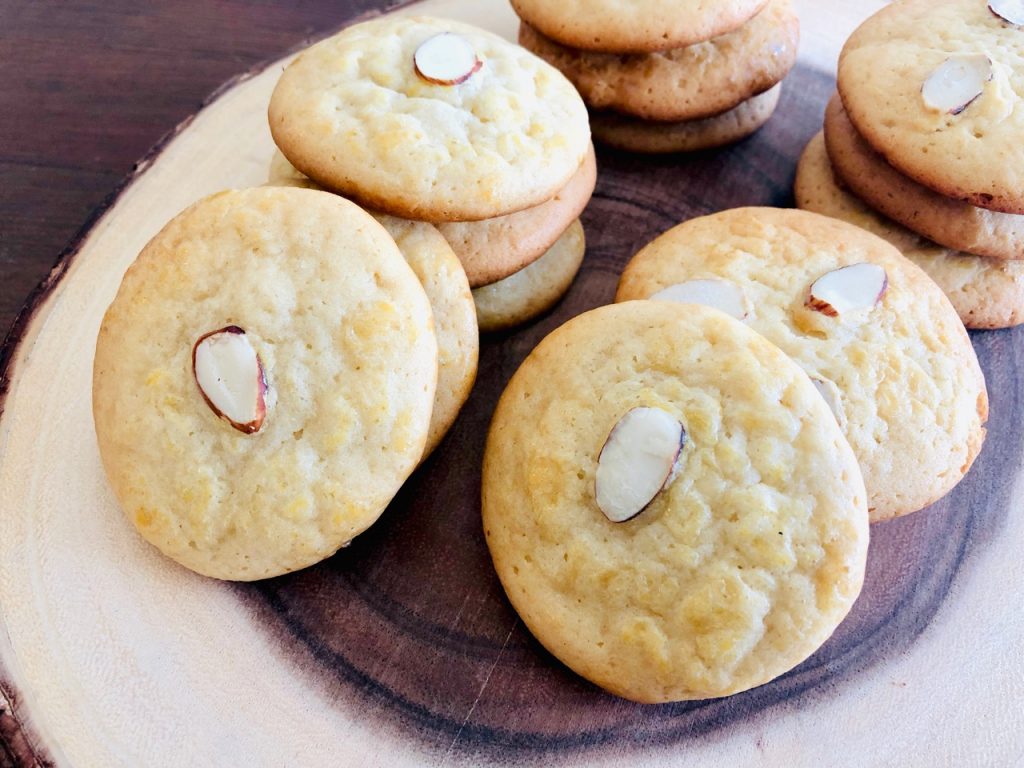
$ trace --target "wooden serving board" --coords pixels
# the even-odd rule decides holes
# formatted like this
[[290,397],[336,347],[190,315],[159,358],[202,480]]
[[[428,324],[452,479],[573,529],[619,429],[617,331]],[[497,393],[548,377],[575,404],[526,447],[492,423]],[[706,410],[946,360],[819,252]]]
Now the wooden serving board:
[[[561,667],[527,633],[507,603],[490,564],[479,523],[480,457],[491,412],[509,376],[544,334],[583,310],[611,301],[620,268],[641,245],[682,219],[742,204],[789,205],[796,158],[820,125],[840,42],[879,3],[804,0],[802,61],[785,85],[778,114],[759,135],[729,150],[681,157],[644,158],[601,150],[598,192],[583,218],[590,243],[584,267],[568,296],[553,312],[530,327],[483,340],[477,388],[449,438],[409,482],[378,524],[331,560],[299,573],[255,584],[226,584],[198,577],[165,559],[133,533],[108,490],[98,459],[90,408],[91,357],[99,322],[125,270],[145,242],[174,214],[207,192],[263,183],[272,148],[264,111],[283,60],[228,85],[147,159],[31,303],[8,343],[0,420],[0,766],[146,767],[195,766],[629,765],[746,766],[1008,766],[1024,764],[1024,452],[1019,414],[1024,407],[1024,330],[973,334],[993,400],[989,437],[979,462],[953,494],[927,511],[874,528],[866,587],[853,612],[823,649],[798,668],[767,686],[727,699],[646,707],[608,696]],[[428,0],[402,10],[455,17],[513,36],[516,22],[504,0]]]

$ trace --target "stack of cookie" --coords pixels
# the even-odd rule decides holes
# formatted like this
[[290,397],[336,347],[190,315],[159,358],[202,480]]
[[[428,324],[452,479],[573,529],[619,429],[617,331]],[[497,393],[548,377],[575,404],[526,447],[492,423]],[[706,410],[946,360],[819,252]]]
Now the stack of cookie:
[[511,0],[521,20],[520,43],[564,72],[577,88],[592,111],[592,126],[595,138],[608,145],[635,152],[662,153],[700,150],[732,143],[756,131],[771,117],[779,100],[779,84],[796,62],[800,25],[789,0],[736,0],[714,3],[692,0],[641,0],[624,4],[616,0],[575,0],[557,3],[546,0]]
[[823,140],[817,137],[806,149],[797,180],[797,202],[801,207],[849,220],[888,239],[925,270],[946,293],[969,328],[1004,328],[1024,322],[1024,147],[1020,140],[1024,119],[1018,96],[1024,84],[1019,62],[1024,53],[1024,17],[1020,3],[995,0],[899,0],[866,21],[846,43],[839,62],[838,91],[827,108]]
[[585,106],[573,87],[559,72],[525,50],[484,31],[451,21],[419,17],[382,19],[356,25],[304,52],[285,70],[273,94],[269,111],[271,131],[282,154],[271,165],[271,183],[313,185],[347,197],[368,209],[435,225],[461,261],[477,304],[480,329],[493,330],[524,322],[550,307],[567,290],[582,261],[585,245],[579,218],[596,185],[596,167]]

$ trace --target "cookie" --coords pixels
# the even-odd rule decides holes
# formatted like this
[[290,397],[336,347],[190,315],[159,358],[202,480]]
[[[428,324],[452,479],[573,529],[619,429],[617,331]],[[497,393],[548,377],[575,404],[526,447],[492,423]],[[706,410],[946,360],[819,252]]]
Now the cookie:
[[565,45],[584,50],[617,53],[644,53],[688,46],[728,33],[742,26],[766,5],[767,0],[558,0],[512,0],[512,6],[519,17],[548,37]]
[[[522,270],[542,256],[554,245],[569,224],[579,216],[589,202],[596,184],[597,174],[596,159],[592,145],[583,164],[567,185],[551,200],[538,206],[505,216],[476,222],[456,222],[440,223],[435,226],[446,239],[462,264],[471,287],[476,288],[500,281]],[[323,189],[296,169],[278,150],[270,162],[269,183]]]
[[799,36],[799,20],[789,0],[770,0],[766,8],[737,30],[701,43],[657,53],[636,55],[595,53],[562,46],[524,23],[519,32],[520,43],[563,72],[577,88],[590,109],[613,111],[648,120],[663,121],[695,120],[720,114],[779,83],[795,65]]
[[603,144],[626,151],[655,154],[660,153],[688,152],[719,147],[734,143],[756,132],[770,119],[778,103],[781,84],[747,101],[724,114],[700,120],[666,123],[641,120],[612,112],[592,113],[591,122],[594,139]]
[[808,212],[766,208],[741,208],[687,221],[656,239],[633,258],[622,276],[615,300],[647,299],[670,287],[705,280],[670,291],[694,301],[696,288],[717,290],[716,305],[734,307],[735,314],[789,355],[814,379],[831,404],[861,467],[867,488],[872,522],[917,511],[949,492],[966,474],[983,445],[988,392],[967,332],[947,298],[926,274],[885,241],[853,225]]
[[801,157],[796,176],[795,192],[797,207],[849,222],[884,238],[925,271],[945,293],[968,328],[987,329],[1005,328],[1024,323],[1024,262],[989,259],[945,248],[923,238],[899,224],[876,213],[859,199],[842,189],[834,177],[825,146],[823,134],[819,133],[810,142]]
[[554,306],[568,290],[580,268],[585,252],[585,237],[582,225],[577,219],[545,254],[525,268],[502,280],[473,290],[472,295],[476,305],[477,320],[482,333],[507,329],[528,322]]
[[[853,454],[814,386],[792,361],[759,335],[716,310],[658,302],[632,302],[599,308],[574,318],[544,339],[511,379],[494,415],[485,451],[482,493],[483,527],[494,564],[509,599],[529,629],[547,649],[577,673],[617,695],[644,703],[722,697],[761,685],[799,664],[827,639],[852,606],[862,586],[868,541],[865,489]],[[649,477],[647,460],[673,444],[676,456],[668,482],[643,511],[626,522],[612,522],[608,510],[624,479]],[[655,426],[675,427],[668,443],[634,416],[658,416]]]
[[529,52],[485,31],[450,20],[388,16],[352,26],[304,51],[285,71],[274,89],[269,108],[270,127],[275,141],[292,165],[321,185],[355,200],[364,206],[405,218],[433,221],[479,220],[512,213],[551,200],[579,169],[590,146],[587,113],[580,96],[562,74]]
[[1024,105],[1018,95],[1024,91],[1024,72],[1019,64],[1024,56],[1024,28],[999,16],[990,7],[999,7],[1012,18],[1014,3],[982,0],[901,0],[888,5],[864,23],[848,40],[839,59],[838,86],[853,125],[869,144],[904,175],[945,196],[1006,213],[1024,214],[1024,147],[1019,139],[1024,129]]
[[438,229],[446,237],[465,268],[471,287],[477,288],[501,281],[522,271],[549,252],[572,222],[576,221],[591,199],[597,180],[596,158],[591,147],[582,166],[569,183],[551,200],[536,207],[505,216],[478,222],[450,223],[438,223]]
[[453,424],[470,394],[476,377],[479,347],[479,331],[476,320],[476,309],[466,275],[449,244],[436,228],[430,224],[402,219],[384,214],[373,214],[394,240],[420,282],[430,303],[434,319],[438,351],[438,378],[424,458],[434,450]]
[[[431,453],[450,428],[470,393],[476,376],[479,346],[479,333],[476,321],[476,311],[467,277],[450,245],[434,225],[371,212],[392,237],[419,280],[430,302],[434,318],[438,349],[438,382],[424,458]],[[276,186],[292,186],[320,189],[314,182],[295,169],[280,152],[276,152],[271,164],[269,183]]]
[[93,411],[101,457],[116,498],[140,533],[169,557],[198,573],[224,579],[257,580],[298,569],[327,558],[374,522],[420,460],[428,434],[437,376],[437,349],[430,306],[422,287],[385,230],[360,208],[336,196],[311,190],[270,187],[214,194],[184,211],[152,239],[126,274],[99,332],[94,368]]
[[952,249],[997,259],[1024,259],[1024,216],[995,212],[943,196],[900,174],[869,146],[857,132],[843,109],[840,99],[836,95],[827,106],[825,118],[825,141],[836,176],[859,197],[881,213],[929,239]]

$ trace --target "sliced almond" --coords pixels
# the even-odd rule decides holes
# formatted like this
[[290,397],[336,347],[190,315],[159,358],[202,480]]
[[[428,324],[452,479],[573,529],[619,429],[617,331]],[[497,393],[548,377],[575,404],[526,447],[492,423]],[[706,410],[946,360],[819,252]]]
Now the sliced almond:
[[831,317],[858,310],[872,308],[877,304],[886,291],[888,285],[887,272],[880,265],[864,262],[840,268],[827,273],[819,278],[812,284],[806,303],[807,307]]
[[459,35],[452,33],[443,33],[428,39],[418,47],[414,55],[415,68],[420,77],[429,82],[440,85],[456,85],[466,81],[483,66],[471,44]]
[[926,107],[956,116],[962,112],[983,93],[985,83],[991,80],[993,76],[992,61],[984,54],[955,55],[947,59],[929,75],[922,88],[922,97]]
[[731,281],[720,279],[696,279],[672,285],[659,291],[650,297],[651,300],[698,304],[715,308],[743,321],[750,313],[750,303],[742,289]]
[[828,405],[840,427],[845,427],[846,419],[840,392],[838,386],[832,381],[812,376],[811,379],[819,393]]
[[263,364],[244,330],[236,326],[230,326],[202,335],[193,346],[193,374],[203,398],[217,416],[226,420],[236,429],[248,434],[258,431],[264,423],[267,411],[266,397],[268,388]]
[[990,0],[988,7],[993,14],[1014,25],[1024,25],[1024,0]]
[[637,407],[626,413],[610,432],[599,456],[595,484],[597,506],[611,522],[625,522],[642,512],[662,490],[670,485],[678,470],[681,452],[686,440],[686,432],[679,420],[662,409],[650,407]]

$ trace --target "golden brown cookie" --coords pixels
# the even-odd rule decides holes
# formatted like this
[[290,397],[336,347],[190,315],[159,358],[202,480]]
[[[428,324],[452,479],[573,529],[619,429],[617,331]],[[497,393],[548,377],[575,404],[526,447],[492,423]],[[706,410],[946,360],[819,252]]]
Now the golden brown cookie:
[[[554,197],[578,170],[587,153],[590,139],[586,110],[577,92],[561,73],[527,51],[495,35],[455,21],[425,17],[387,16],[352,26],[304,51],[287,68],[276,85],[269,107],[270,126],[275,142],[293,165],[327,189],[346,195],[367,207],[405,218],[433,221],[459,221],[491,218],[538,205]],[[461,72],[446,69],[462,63]]]
[[[494,414],[484,458],[482,501],[484,533],[499,577],[511,602],[537,640],[571,669],[615,694],[645,703],[721,697],[763,684],[803,661],[831,635],[861,590],[868,544],[865,490],[856,461],[830,411],[805,374],[786,355],[749,328],[712,309],[644,301],[601,307],[572,319],[542,341],[513,376]],[[654,498],[629,520],[612,522],[621,501],[652,476]]]
[[330,556],[375,521],[420,460],[428,434],[437,378],[437,347],[430,305],[421,285],[389,235],[374,219],[350,202],[320,191],[266,187],[215,194],[186,209],[152,239],[126,274],[99,332],[94,366],[93,410],[101,457],[115,496],[141,534],[168,556],[200,574],[235,580],[260,579],[299,569]]

